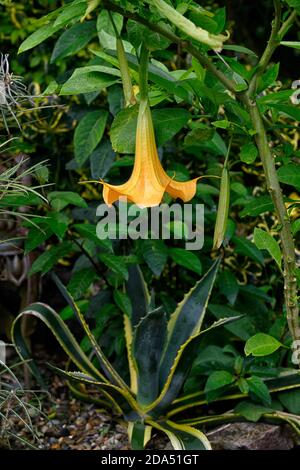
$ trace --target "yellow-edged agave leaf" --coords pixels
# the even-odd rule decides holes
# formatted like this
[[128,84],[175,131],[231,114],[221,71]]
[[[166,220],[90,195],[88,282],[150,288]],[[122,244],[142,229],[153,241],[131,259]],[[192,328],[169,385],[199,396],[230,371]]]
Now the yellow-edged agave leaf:
[[135,363],[137,367],[138,388],[137,395],[137,400],[140,405],[144,407],[153,402],[159,393],[159,366],[166,341],[167,331],[167,321],[164,312],[159,308],[150,312],[143,318],[137,326],[134,332],[132,351]]
[[134,422],[130,422],[128,425],[128,435],[131,446],[133,450],[140,450],[144,449],[146,445],[149,441],[151,438],[152,426],[147,425],[142,421],[138,421]]
[[168,323],[168,339],[160,369],[160,382],[162,387],[166,380],[170,372],[171,367],[181,346],[192,336],[196,334],[200,331],[212,289],[220,263],[219,257],[207,272],[185,296],[183,300],[178,305],[171,317]]
[[133,359],[132,352],[132,341],[133,337],[132,332],[132,328],[130,320],[128,316],[124,314],[124,328],[126,345],[128,362],[129,367],[130,379],[130,387],[131,391],[135,394],[137,394],[137,375],[136,366]]
[[112,401],[116,404],[122,412],[124,416],[132,420],[140,419],[141,411],[136,401],[132,396],[127,390],[107,382],[102,382],[91,377],[90,376],[79,371],[65,371],[52,365],[53,364],[48,364],[48,366],[60,375],[70,380],[71,379],[85,384],[94,386],[99,388],[102,392],[106,392],[106,395],[110,397]]
[[166,434],[170,440],[174,450],[211,450],[211,446],[207,438],[204,433],[188,425],[175,423],[169,420],[163,422],[159,424],[151,420],[148,420],[149,424],[151,424],[154,428],[158,429]]
[[135,265],[130,265],[128,268],[128,272],[129,276],[126,288],[126,291],[131,301],[132,307],[132,313],[130,319],[133,328],[140,322],[141,318],[145,317],[149,309],[150,295],[148,289],[139,266]]
[[128,386],[113,367],[107,359],[92,333],[81,312],[71,295],[67,290],[60,280],[56,275],[52,275],[54,280],[61,293],[72,309],[73,309],[74,313],[80,322],[83,328],[93,347],[95,354],[101,365],[104,371],[106,376],[113,382],[122,388],[127,389],[130,393],[130,390]]
[[180,348],[172,366],[169,374],[158,398],[145,409],[147,413],[151,411],[151,416],[157,417],[163,414],[164,410],[175,400],[191,368],[203,334],[213,329],[234,321],[240,319],[240,315],[235,317],[221,319],[215,322],[208,328],[195,335],[190,337]]
[[[122,410],[118,407],[116,405],[112,400],[111,397],[106,396],[107,400],[103,399],[105,398],[100,398],[92,396],[92,395],[81,390],[80,386],[82,386],[82,384],[76,384],[72,382],[74,381],[67,380],[67,382],[66,382],[71,393],[75,398],[83,402],[96,404],[99,409],[99,407],[103,407],[106,409],[111,409],[115,408],[118,413],[122,413]],[[104,395],[106,394],[102,392],[100,392]]]
[[[85,373],[90,375],[94,378],[107,382],[107,380],[103,374],[101,374],[88,358],[81,349],[75,338],[59,316],[50,306],[42,303],[34,303],[29,306],[23,311],[18,316],[13,323],[11,335],[12,335],[12,340],[20,357],[24,360],[31,359],[31,355],[22,331],[22,319],[27,316],[32,316],[43,321],[46,326],[50,329],[68,356],[77,367]],[[39,370],[34,361],[30,361],[28,366],[41,384],[43,381]]]

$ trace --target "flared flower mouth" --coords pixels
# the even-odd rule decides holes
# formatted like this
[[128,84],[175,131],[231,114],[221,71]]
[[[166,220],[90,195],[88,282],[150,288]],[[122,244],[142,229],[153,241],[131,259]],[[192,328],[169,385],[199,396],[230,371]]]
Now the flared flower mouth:
[[185,202],[189,201],[194,197],[198,178],[185,182],[179,182],[170,177],[164,170],[158,156],[150,108],[148,98],[140,102],[136,133],[136,141],[134,167],[131,175],[129,179],[126,183],[119,185],[112,185],[105,182],[101,181],[104,187],[103,192],[103,197],[106,204],[111,205],[116,201],[122,198],[126,198],[135,204],[140,207],[152,207],[160,204],[164,194],[166,192],[174,198],[179,198]]

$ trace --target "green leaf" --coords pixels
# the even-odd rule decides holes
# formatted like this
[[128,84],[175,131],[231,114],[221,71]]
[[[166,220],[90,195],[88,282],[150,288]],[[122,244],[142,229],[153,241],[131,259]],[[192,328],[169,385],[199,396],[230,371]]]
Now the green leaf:
[[132,348],[134,360],[137,366],[138,384],[137,401],[143,406],[148,405],[153,402],[158,395],[159,389],[159,366],[165,344],[167,332],[167,323],[165,314],[160,308],[149,313],[140,321],[135,330]]
[[131,317],[132,313],[132,307],[130,299],[128,295],[118,290],[114,290],[113,296],[116,304],[124,314],[130,317]]
[[75,24],[65,31],[63,33],[58,40],[55,45],[52,54],[50,62],[52,63],[59,59],[60,60],[69,56],[75,54],[87,45],[88,43],[96,33],[96,23],[93,21],[87,21],[87,22]]
[[[116,152],[125,153],[134,153],[135,149],[135,139],[138,111],[138,106],[134,106],[122,110],[118,113],[113,122],[110,133],[112,145]],[[186,124],[190,117],[190,115],[185,109],[166,108],[152,111],[153,122],[157,145],[160,146],[169,140]]]
[[19,54],[33,48],[53,35],[60,29],[62,28],[63,24],[61,24],[54,26],[54,21],[52,21],[38,29],[27,38],[22,43],[19,48],[18,52]]
[[68,23],[72,20],[77,19],[79,20],[84,14],[86,9],[86,4],[85,0],[81,0],[83,1],[76,2],[76,1],[64,6],[61,12],[57,17],[54,23],[54,26],[62,26],[67,23]]
[[178,451],[185,450],[211,450],[211,446],[208,439],[203,432],[189,425],[175,423],[169,420],[158,424],[156,421],[151,421],[152,426],[157,429],[161,432],[165,433],[169,439],[174,450]]
[[242,401],[235,407],[234,411],[238,414],[242,416],[251,422],[258,422],[259,420],[263,415],[263,414],[272,412],[273,410],[270,408],[265,407],[251,402],[246,401]]
[[172,139],[182,128],[187,123],[190,118],[190,113],[184,109],[179,108],[165,108],[163,109],[154,109],[152,113],[155,133],[157,145],[159,146]]
[[98,256],[101,261],[109,268],[114,272],[119,275],[126,280],[128,280],[128,271],[125,263],[122,257],[107,253],[100,253]]
[[296,415],[300,415],[300,391],[299,389],[297,390],[283,391],[277,395],[278,398],[282,404],[288,411],[289,412]]
[[192,363],[198,352],[203,335],[214,329],[236,321],[239,317],[235,317],[231,318],[223,319],[213,323],[210,327],[191,337],[180,347],[169,374],[166,380],[162,381],[163,386],[160,395],[154,403],[149,407],[147,411],[152,410],[155,414],[155,416],[161,416],[165,411],[178,395],[186,378],[190,371]]
[[61,239],[63,238],[68,227],[69,222],[69,218],[65,212],[49,212],[47,216],[47,223],[51,229],[54,234],[59,238]]
[[95,92],[99,92],[108,87],[118,82],[118,79],[106,73],[102,73],[98,71],[91,70],[87,67],[82,67],[75,70],[71,76],[62,86],[59,93],[61,95],[83,94]]
[[169,252],[172,258],[175,263],[188,269],[189,270],[193,271],[200,275],[202,271],[202,266],[198,256],[193,253],[182,248],[170,248]]
[[145,426],[144,422],[140,421],[134,421],[136,422],[132,422],[132,425],[131,432],[128,432],[128,433],[130,437],[130,442],[132,450],[143,450],[147,442],[147,438],[149,431],[150,426]]
[[[211,374],[210,375],[206,383],[205,388],[204,390],[208,400],[212,400],[218,396],[220,391],[219,389],[222,389],[227,386],[233,383],[235,380],[233,375],[227,371],[223,370],[219,370],[221,371],[215,371]],[[218,393],[216,394],[211,392],[215,392],[218,391]]]
[[252,143],[246,143],[248,144],[244,144],[241,148],[240,155],[241,160],[246,163],[249,164],[253,163],[255,160],[258,154],[258,151],[256,145]]
[[[62,309],[59,314],[60,318],[64,321],[74,318],[74,312],[72,308],[68,305]],[[84,312],[87,310],[89,303],[89,301],[85,299],[81,300],[80,299],[77,303],[78,307]]]
[[116,116],[112,124],[110,131],[110,136],[113,149],[117,152],[124,153],[134,153],[135,149],[135,138],[137,122],[138,110],[138,106],[133,106],[128,108],[121,110]]
[[257,92],[259,93],[266,89],[274,83],[278,76],[279,70],[279,63],[275,64],[272,64],[264,74],[260,77]]
[[273,103],[269,103],[269,105],[270,107],[275,109],[293,119],[293,120],[300,121],[300,109],[296,106],[289,105],[283,104]]
[[236,45],[223,45],[222,49],[225,50],[229,50],[253,56],[253,57],[257,57],[257,54],[253,51],[247,48],[247,47]]
[[[161,50],[165,49],[170,45],[170,41],[156,32],[152,31],[147,27],[137,22],[132,20],[128,20],[126,25],[128,34],[128,38],[131,44],[137,49],[138,49],[142,42],[152,51],[157,49]],[[169,25],[161,21],[158,21],[158,25],[162,26],[170,32],[172,31]]]
[[185,296],[171,316],[168,323],[168,342],[161,365],[161,386],[165,382],[169,374],[172,365],[181,346],[193,335],[200,331],[206,310],[208,302],[213,286],[219,266],[220,259],[217,259],[209,270],[205,274]]
[[[296,49],[300,49],[300,42],[298,41],[281,41],[280,44],[281,45],[289,47]],[[300,4],[299,2],[299,6],[300,8]]]
[[75,300],[80,299],[85,293],[97,276],[93,268],[85,268],[74,272],[68,284],[67,288],[70,293]]
[[74,192],[68,191],[55,191],[49,193],[48,196],[49,201],[51,205],[55,210],[60,211],[70,204],[79,207],[84,208],[88,207],[87,204],[83,198],[78,194]]
[[50,270],[56,263],[59,259],[69,254],[74,251],[74,247],[72,242],[69,241],[65,241],[60,244],[56,246],[52,246],[49,250],[46,251],[35,260],[32,265],[29,273],[30,275],[34,274],[41,271],[43,275]]
[[129,276],[126,288],[126,291],[131,301],[132,309],[131,319],[131,323],[133,327],[137,325],[141,319],[141,318],[145,317],[148,312],[149,305],[150,301],[150,295],[147,286],[140,268],[138,265],[130,265],[128,268]]
[[115,153],[112,149],[110,141],[106,140],[101,142],[92,153],[90,156],[91,174],[93,179],[99,179],[104,178],[111,168],[116,157]]
[[248,383],[250,395],[254,395],[254,397],[258,398],[263,404],[270,405],[271,403],[271,397],[268,388],[265,384],[261,378],[254,376],[251,377],[246,379]]
[[263,333],[257,333],[257,334],[248,339],[246,343],[244,351],[245,351],[246,356],[252,355],[255,357],[261,357],[266,356],[271,354],[283,346],[277,339],[267,334]]
[[215,121],[211,122],[212,125],[217,128],[226,129],[230,127],[231,123],[227,120],[217,120],[219,121]]
[[235,276],[231,271],[227,270],[225,270],[219,274],[218,281],[219,288],[221,293],[226,297],[231,305],[235,303],[239,290],[239,285]]
[[279,246],[276,240],[267,232],[261,229],[256,227],[254,230],[254,242],[257,247],[257,248],[267,250],[272,257],[276,262],[279,268],[281,268],[281,251]]
[[96,226],[91,224],[85,223],[81,224],[76,224],[73,226],[74,228],[79,234],[82,238],[85,238],[92,241],[98,246],[100,246],[108,251],[112,252],[113,251],[112,247],[112,243],[110,239],[99,239],[96,233]]
[[[255,327],[249,316],[245,316],[231,324],[225,324],[224,328],[239,338],[245,341],[249,339],[255,332]],[[224,305],[214,304],[209,303],[208,309],[217,319],[228,318],[235,316],[241,315],[240,312],[230,307]]]
[[290,185],[294,186],[298,189],[300,189],[300,166],[294,163],[290,163],[288,164],[280,167],[277,172],[278,176],[280,182]]
[[122,29],[123,23],[123,16],[119,14],[111,11],[109,15],[109,11],[102,9],[104,10],[101,10],[97,18],[97,32],[104,31],[112,36],[115,36],[115,32],[110,16],[111,14],[113,21],[113,22],[117,30],[118,34],[120,34]]
[[27,254],[36,248],[49,238],[52,234],[52,232],[51,228],[46,226],[45,223],[38,227],[32,226],[34,227],[31,227],[27,235],[25,242],[25,254]]
[[75,131],[74,136],[74,142],[75,160],[79,165],[83,165],[88,158],[101,140],[104,132],[108,115],[107,111],[100,110],[98,111],[92,111],[87,113],[80,121]]
[[237,236],[233,236],[232,239],[236,246],[236,252],[245,256],[249,257],[260,264],[264,265],[264,258],[262,254],[255,245],[255,244],[248,240],[242,237]]
[[154,240],[149,239],[145,240],[142,240],[141,247],[141,253],[144,259],[154,275],[159,276],[162,272],[166,263],[167,259],[167,250],[165,244],[160,240]]
[[28,366],[36,378],[38,379],[39,383],[43,384],[43,380],[40,372],[35,362],[31,360],[31,354],[28,349],[27,342],[27,338],[24,338],[22,325],[24,324],[21,320],[29,316],[42,320],[55,336],[69,357],[81,370],[95,378],[103,379],[103,375],[98,371],[81,349],[79,345],[74,337],[57,313],[52,308],[45,304],[39,303],[35,303],[25,308],[18,316],[15,320],[12,327],[12,339],[18,353],[22,360],[29,360]]
[[292,224],[292,228],[293,236],[295,236],[300,230],[300,218],[299,218],[295,220],[294,220]]
[[259,196],[255,198],[249,202],[245,204],[244,209],[240,212],[240,216],[243,217],[247,216],[251,216],[255,217],[263,213],[273,211],[274,207],[274,205],[269,195],[262,195],[264,196]]

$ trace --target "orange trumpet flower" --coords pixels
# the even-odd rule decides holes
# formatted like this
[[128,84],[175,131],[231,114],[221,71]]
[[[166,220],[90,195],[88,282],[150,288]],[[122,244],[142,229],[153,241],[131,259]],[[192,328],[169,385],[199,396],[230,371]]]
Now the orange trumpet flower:
[[157,151],[151,113],[148,99],[144,99],[140,102],[136,133],[136,139],[135,158],[133,170],[129,179],[126,183],[119,185],[112,185],[102,181],[104,187],[103,192],[103,197],[106,204],[111,205],[121,198],[126,198],[140,207],[151,207],[159,205],[165,192],[169,194],[174,198],[179,198],[186,202],[190,200],[194,197],[198,178],[185,182],[178,182],[171,178],[164,170],[160,162]]

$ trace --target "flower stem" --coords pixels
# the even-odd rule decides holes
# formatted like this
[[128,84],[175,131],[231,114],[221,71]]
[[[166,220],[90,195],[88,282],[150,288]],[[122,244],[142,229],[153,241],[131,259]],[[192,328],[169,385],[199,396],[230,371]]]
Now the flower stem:
[[149,55],[149,51],[146,46],[142,43],[140,54],[139,67],[139,89],[140,99],[141,101],[146,100],[144,101],[148,100],[148,67]]

